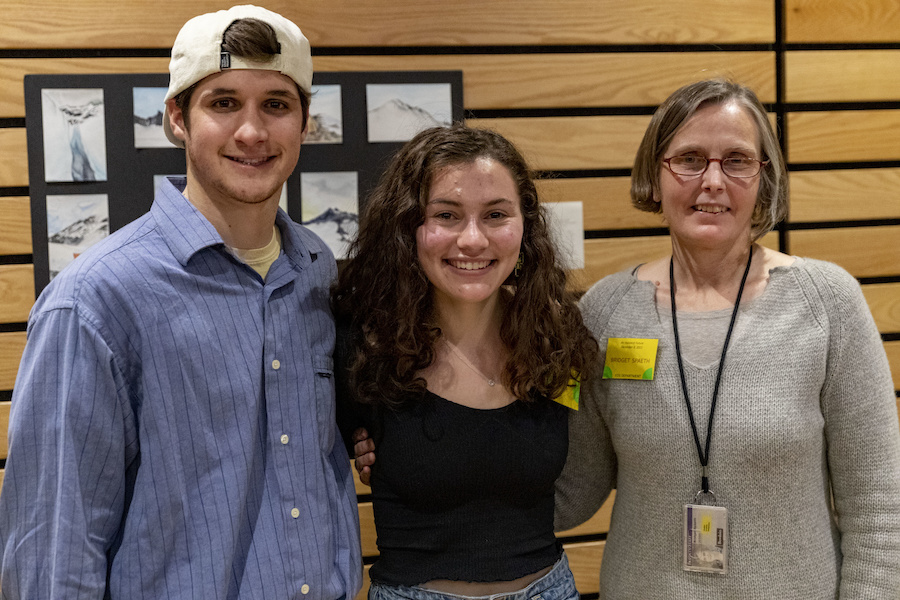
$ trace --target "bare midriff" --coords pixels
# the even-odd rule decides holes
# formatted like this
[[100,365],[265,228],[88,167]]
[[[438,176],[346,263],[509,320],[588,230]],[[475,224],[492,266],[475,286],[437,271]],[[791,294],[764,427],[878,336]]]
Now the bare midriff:
[[545,575],[551,570],[553,566],[549,566],[539,571],[510,581],[487,582],[474,582],[450,580],[432,580],[417,586],[422,588],[445,593],[463,596],[482,596],[518,592]]

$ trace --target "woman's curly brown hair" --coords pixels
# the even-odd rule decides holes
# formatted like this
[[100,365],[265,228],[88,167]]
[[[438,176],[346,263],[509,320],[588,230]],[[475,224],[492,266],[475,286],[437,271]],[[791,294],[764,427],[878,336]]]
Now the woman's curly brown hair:
[[434,175],[445,167],[471,163],[480,158],[491,158],[509,169],[519,191],[524,226],[521,250],[524,260],[518,276],[507,281],[500,335],[509,355],[501,379],[517,398],[527,401],[535,395],[554,399],[564,391],[574,370],[585,378],[594,372],[599,346],[584,325],[573,294],[566,290],[566,273],[560,268],[530,170],[519,152],[507,139],[492,131],[455,125],[427,129],[410,140],[395,156],[366,203],[358,232],[331,298],[339,322],[350,324],[348,353],[351,389],[360,402],[396,407],[425,393],[426,381],[415,374],[434,363],[436,343],[442,335],[434,313],[431,285],[417,259],[416,230],[424,221],[425,207]]

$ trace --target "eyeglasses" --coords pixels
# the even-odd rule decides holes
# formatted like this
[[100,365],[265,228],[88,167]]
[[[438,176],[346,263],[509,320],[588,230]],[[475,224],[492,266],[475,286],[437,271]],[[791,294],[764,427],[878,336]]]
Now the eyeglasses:
[[770,161],[762,161],[752,158],[740,156],[721,158],[709,158],[702,155],[686,154],[667,158],[662,161],[672,173],[684,177],[696,177],[704,174],[711,162],[719,162],[724,174],[730,177],[741,178],[753,177],[759,174],[763,166],[767,165]]

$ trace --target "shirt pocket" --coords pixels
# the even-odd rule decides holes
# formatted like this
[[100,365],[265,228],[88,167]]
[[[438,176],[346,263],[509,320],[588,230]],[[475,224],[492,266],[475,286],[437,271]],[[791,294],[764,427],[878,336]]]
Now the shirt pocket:
[[313,360],[314,382],[316,398],[316,416],[320,447],[323,452],[328,453],[332,450],[335,442],[336,428],[335,399],[334,365],[332,357],[325,355],[314,355]]

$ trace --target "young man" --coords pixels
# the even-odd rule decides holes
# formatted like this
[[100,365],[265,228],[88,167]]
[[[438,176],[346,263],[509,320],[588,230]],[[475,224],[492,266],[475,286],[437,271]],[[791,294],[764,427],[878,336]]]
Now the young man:
[[352,600],[361,585],[361,566],[356,499],[347,456],[334,423],[333,365],[334,329],[327,292],[336,271],[333,256],[320,240],[277,209],[282,185],[296,165],[306,128],[312,71],[309,43],[295,24],[276,14],[251,5],[190,19],[180,32],[173,47],[166,107],[168,136],[186,150],[187,178],[170,178],[159,190],[149,213],[95,246],[53,280],[34,306],[13,399],[5,483],[0,499],[1,584],[3,598],[221,599],[230,598]]

